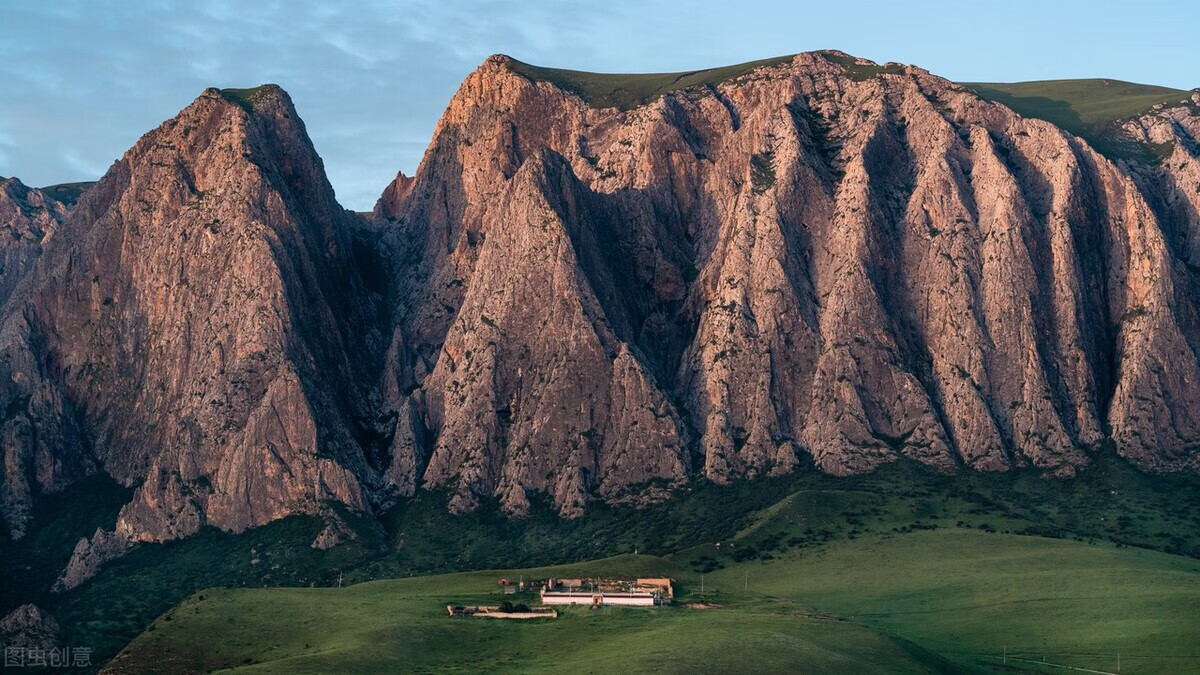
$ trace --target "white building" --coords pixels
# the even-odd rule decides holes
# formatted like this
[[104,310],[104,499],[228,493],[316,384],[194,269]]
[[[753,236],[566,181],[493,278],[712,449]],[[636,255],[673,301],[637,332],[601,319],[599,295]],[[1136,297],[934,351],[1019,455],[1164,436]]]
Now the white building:
[[652,606],[659,603],[656,594],[644,592],[556,592],[543,590],[541,598],[544,605],[609,605],[632,606]]

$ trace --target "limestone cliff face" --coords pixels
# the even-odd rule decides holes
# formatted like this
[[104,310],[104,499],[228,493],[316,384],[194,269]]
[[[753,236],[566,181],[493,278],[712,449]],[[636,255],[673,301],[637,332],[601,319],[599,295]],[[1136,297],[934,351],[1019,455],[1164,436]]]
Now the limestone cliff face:
[[1027,119],[917,68],[874,64],[829,51],[796,56],[621,107],[604,107],[555,76],[496,55],[469,76],[447,109],[418,172],[387,187],[369,224],[339,207],[294,108],[282,90],[207,91],[179,115],[143,137],[70,212],[34,214],[37,195],[12,198],[21,283],[12,283],[0,326],[4,522],[15,536],[23,531],[33,499],[97,470],[137,489],[115,526],[81,541],[58,587],[77,586],[132,542],[185,537],[207,524],[235,532],[333,500],[370,512],[426,488],[448,488],[454,511],[494,499],[518,517],[543,498],[566,517],[580,516],[592,500],[645,504],[697,475],[718,482],[789,472],[808,460],[828,473],[854,474],[906,456],[945,471],[1031,468],[1069,477],[1110,437],[1120,453],[1147,471],[1200,470],[1200,287],[1200,98],[1128,121],[1124,133],[1159,151],[1159,159],[1112,161],[1048,122]]
[[514,514],[525,510],[529,493],[546,493],[563,514],[577,514],[587,499],[699,473],[715,481],[790,471],[804,453],[829,473],[862,472],[904,455],[946,471],[1034,466],[1054,475],[1072,475],[1110,430],[1120,453],[1151,471],[1200,467],[1197,289],[1196,107],[1164,108],[1132,124],[1150,143],[1174,142],[1174,154],[1160,164],[1114,163],[1050,123],[1027,119],[917,68],[869,64],[838,53],[814,53],[758,69],[718,84],[679,90],[627,110],[598,106],[498,55],[469,76],[449,105],[416,177],[401,177],[386,190],[375,211],[398,262],[397,340],[389,367],[406,410],[421,412],[405,424],[432,440],[429,458],[405,445],[408,488],[425,461],[424,483],[453,486],[459,509],[494,495]]
[[598,230],[607,224],[602,214],[587,213],[586,195],[577,193],[568,166],[552,155],[524,161],[502,203],[484,222],[474,274],[433,368],[423,386],[437,440],[424,478],[431,484],[455,483],[459,489],[452,508],[467,506],[476,493],[496,494],[509,511],[522,514],[528,507],[526,489],[548,493],[562,513],[578,515],[593,488],[615,495],[650,478],[684,479],[688,461],[683,423],[616,326],[597,295],[614,292],[613,273],[598,254]]
[[170,121],[143,137],[83,199],[61,226],[26,285],[11,300],[1,334],[8,415],[3,436],[6,456],[54,456],[33,475],[26,469],[27,493],[46,492],[96,467],[138,490],[117,521],[116,534],[125,541],[170,539],[190,534],[206,523],[236,532],[332,500],[367,509],[367,489],[378,479],[355,436],[370,393],[359,387],[378,368],[371,356],[385,345],[375,326],[376,298],[360,277],[354,218],[338,205],[289,98],[277,86],[245,91],[208,91]]
[[[1200,90],[1194,91],[1187,105],[1162,108],[1124,126],[1131,137],[1153,144],[1163,153],[1157,162],[1126,167],[1152,209],[1159,228],[1149,233],[1153,254],[1131,265],[1131,277],[1137,279],[1126,298],[1126,319],[1140,314],[1159,317],[1153,324],[1133,324],[1121,336],[1120,357],[1126,373],[1115,390],[1109,418],[1114,438],[1138,464],[1153,470],[1200,469],[1200,380],[1196,364],[1200,356],[1200,130]],[[1143,304],[1146,291],[1153,301]]]

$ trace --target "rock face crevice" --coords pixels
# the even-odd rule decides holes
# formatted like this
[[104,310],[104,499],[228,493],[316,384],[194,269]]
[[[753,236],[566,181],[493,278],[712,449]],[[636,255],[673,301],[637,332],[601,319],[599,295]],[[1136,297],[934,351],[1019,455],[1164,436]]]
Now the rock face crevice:
[[35,499],[100,469],[137,491],[112,528],[81,542],[61,584],[75,586],[132,543],[184,537],[207,525],[238,531],[333,501],[371,512],[427,488],[447,488],[456,512],[492,499],[518,517],[543,498],[567,518],[582,515],[591,501],[646,504],[696,476],[719,483],[792,471],[805,461],[835,475],[865,472],[904,456],[945,471],[1027,468],[1070,477],[1104,441],[1145,471],[1200,470],[1200,99],[1156,109],[1124,124],[1130,139],[1164,150],[1156,160],[1110,159],[1048,122],[1028,119],[918,68],[873,64],[821,51],[769,62],[729,79],[680,89],[620,107],[605,107],[554,75],[495,55],[468,77],[450,102],[418,171],[387,186],[369,222],[341,209],[291,102],[279,87],[205,92],[177,116],[143,137],[73,209],[7,180],[0,201],[5,226],[0,334],[4,523],[19,536]]

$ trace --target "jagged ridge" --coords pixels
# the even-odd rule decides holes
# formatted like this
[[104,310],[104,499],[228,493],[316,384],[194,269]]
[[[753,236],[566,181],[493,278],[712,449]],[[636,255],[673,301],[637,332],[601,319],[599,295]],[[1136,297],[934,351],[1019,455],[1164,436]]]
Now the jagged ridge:
[[6,524],[16,534],[32,498],[100,469],[138,490],[115,527],[81,543],[64,587],[78,582],[131,541],[184,537],[206,524],[236,531],[333,500],[371,511],[424,487],[449,487],[454,510],[494,498],[516,516],[541,492],[567,517],[582,514],[591,499],[644,502],[697,475],[719,482],[793,470],[807,457],[830,473],[864,472],[904,455],[945,471],[1033,466],[1049,474],[1069,476],[1106,440],[1146,471],[1197,469],[1200,443],[1197,145],[1199,97],[1128,120],[1123,132],[1135,141],[1172,148],[1162,161],[1111,160],[1051,123],[1027,118],[918,68],[862,61],[838,52],[817,52],[736,67],[625,82],[530,67],[496,55],[467,78],[445,112],[417,175],[388,185],[369,224],[339,208],[292,103],[277,86],[206,92],[177,117],[141,139],[67,217],[6,308],[2,331]]
[[[24,482],[26,495],[51,491],[97,468],[138,490],[117,521],[115,535],[100,533],[77,554],[104,558],[120,552],[123,542],[184,537],[206,524],[237,531],[334,500],[365,510],[376,476],[357,439],[371,393],[360,388],[379,368],[370,355],[381,350],[375,293],[364,283],[355,218],[336,204],[320,163],[285,92],[270,85],[237,102],[211,88],[176,117],[143,137],[73,209],[19,295],[11,299],[0,339],[7,369],[5,448],[11,482]],[[23,516],[6,508],[5,520],[15,524]]]
[[[461,429],[506,429],[528,412],[493,375],[465,376],[470,393],[457,399],[438,392],[465,352],[457,331],[530,303],[515,290],[574,269],[586,283],[554,291],[585,311],[609,364],[622,352],[651,375],[652,397],[671,402],[696,467],[713,480],[791,469],[804,451],[828,472],[858,472],[903,454],[950,471],[961,465],[994,470],[1029,464],[1069,476],[1112,431],[1121,452],[1148,469],[1173,470],[1196,465],[1196,330],[1194,297],[1179,290],[1195,283],[1166,244],[1176,230],[1195,231],[1195,214],[1169,213],[1154,202],[1164,179],[1111,162],[1079,139],[1042,121],[1027,119],[917,68],[866,62],[835,52],[805,54],[692,84],[664,75],[641,80],[534,69],[501,56],[491,58],[463,84],[442,120],[418,174],[389,185],[375,212],[389,226],[401,258],[399,324],[411,352],[412,369],[399,368],[437,447],[425,476],[431,484],[456,484],[466,506],[478,495],[496,494],[519,513],[524,496],[513,497],[512,474],[524,490],[549,491],[564,512],[577,513],[578,494],[600,485],[591,469],[605,458],[601,394],[553,392],[563,413],[546,417],[594,440],[585,451],[529,453],[495,434],[463,440]],[[553,349],[508,357],[538,378],[521,395],[547,381],[605,383],[605,362],[559,362]],[[506,233],[516,227],[542,245],[565,232],[576,259],[531,265]],[[542,304],[538,317],[556,335],[572,335],[578,311]],[[540,328],[529,325],[478,338],[479,344],[512,345]],[[622,89],[642,106],[629,110],[608,93]],[[678,481],[678,466],[650,473]],[[495,309],[483,310],[471,299],[481,295]],[[1186,105],[1165,109],[1189,119]]]

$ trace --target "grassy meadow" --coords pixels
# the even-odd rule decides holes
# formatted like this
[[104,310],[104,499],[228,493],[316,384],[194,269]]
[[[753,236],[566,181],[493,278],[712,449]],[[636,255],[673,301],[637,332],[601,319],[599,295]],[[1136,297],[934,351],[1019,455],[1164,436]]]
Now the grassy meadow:
[[[1200,556],[1200,479],[1194,476],[1144,476],[1106,450],[1074,480],[1045,479],[1034,472],[945,476],[902,461],[865,476],[832,477],[806,467],[791,475],[718,485],[698,480],[664,503],[639,509],[593,504],[587,519],[563,520],[542,502],[525,521],[508,520],[493,503],[460,517],[447,514],[444,494],[425,491],[374,519],[347,511],[289,518],[238,535],[207,529],[182,541],[138,547],[68,594],[48,591],[78,538],[111,524],[128,491],[113,485],[86,485],[44,502],[35,514],[35,534],[17,543],[0,538],[4,607],[34,601],[57,617],[70,644],[92,645],[97,663],[106,661],[137,637],[121,664],[152,658],[198,670],[232,667],[320,670],[365,644],[357,663],[409,663],[412,670],[549,670],[568,651],[591,664],[613,651],[637,659],[638,669],[720,671],[719,652],[742,653],[748,644],[764,670],[776,670],[774,663],[801,663],[822,671],[960,670],[982,667],[990,654],[1121,654],[1125,673],[1148,654],[1195,642],[1199,612],[1193,592]],[[720,610],[580,610],[554,622],[555,627],[447,623],[445,604],[488,600],[498,576],[548,576],[534,568],[575,563],[579,574],[665,573],[681,581],[682,600],[719,603]],[[328,518],[337,517],[355,538],[325,552],[309,546]],[[410,650],[376,631],[398,631],[415,641]],[[1038,616],[1070,631],[1048,637]],[[439,645],[477,645],[448,655]],[[495,660],[501,643],[514,661]],[[1181,664],[1190,667],[1190,654],[1174,649]],[[445,574],[500,568],[508,572]],[[588,670],[580,660],[570,670]]]
[[[717,553],[715,544],[665,557],[629,555],[561,567],[455,574],[369,582],[346,588],[212,589],[196,594],[160,618],[110,665],[113,672],[199,672],[228,669],[251,673],[356,672],[846,672],[1040,672],[1039,667],[1018,662],[1017,658],[1110,671],[1121,654],[1121,673],[1200,672],[1200,560],[1110,545],[958,529],[871,535],[782,552],[771,559],[734,563],[701,576],[686,562]],[[569,608],[558,619],[526,622],[447,617],[446,603],[499,602],[495,578],[516,576],[671,575],[681,583],[676,606],[657,608]],[[787,527],[786,515],[770,527]],[[686,603],[704,603],[707,609],[688,608]]]

